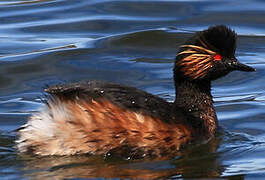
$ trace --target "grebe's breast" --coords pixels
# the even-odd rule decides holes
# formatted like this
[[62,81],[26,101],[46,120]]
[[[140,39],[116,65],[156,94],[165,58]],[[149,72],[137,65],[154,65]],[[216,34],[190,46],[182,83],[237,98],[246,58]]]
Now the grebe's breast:
[[26,125],[19,131],[20,137],[18,141],[18,149],[22,152],[30,152],[41,155],[66,155],[87,153],[96,154],[120,153],[132,156],[156,155],[157,156],[178,151],[181,146],[191,139],[191,133],[187,127],[175,118],[184,119],[183,115],[179,112],[172,112],[174,105],[158,97],[132,87],[123,86],[111,83],[106,83],[98,81],[90,81],[86,82],[54,86],[45,90],[51,95],[47,101],[47,106],[38,113],[34,114]]

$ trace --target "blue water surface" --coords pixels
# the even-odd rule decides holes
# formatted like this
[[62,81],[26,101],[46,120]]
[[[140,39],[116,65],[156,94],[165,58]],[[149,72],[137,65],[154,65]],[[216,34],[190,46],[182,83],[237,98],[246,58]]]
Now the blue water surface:
[[[48,179],[117,178],[146,179],[169,178],[174,179],[205,178],[265,179],[265,173],[265,62],[265,2],[261,0],[146,0],[139,1],[131,0],[0,0],[0,175],[1,179]],[[35,112],[42,106],[43,90],[47,85],[90,79],[109,81],[134,86],[164,98],[170,101],[174,101],[174,87],[172,77],[172,69],[176,52],[176,47],[182,43],[196,31],[204,29],[216,24],[226,24],[239,33],[236,56],[240,61],[256,68],[255,73],[234,72],[225,77],[214,82],[212,89],[215,105],[221,128],[219,135],[209,143],[194,147],[181,155],[171,159],[141,160],[136,161],[115,159],[107,160],[101,157],[89,156],[54,157],[20,157],[14,148],[14,142],[16,138],[15,130],[26,122],[31,113]]]

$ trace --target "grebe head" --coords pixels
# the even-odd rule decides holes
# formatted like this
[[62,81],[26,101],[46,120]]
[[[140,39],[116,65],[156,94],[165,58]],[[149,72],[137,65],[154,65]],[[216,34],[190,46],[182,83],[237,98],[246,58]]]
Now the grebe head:
[[255,69],[249,66],[243,64],[238,61],[235,56],[236,44],[237,36],[235,32],[229,28],[223,25],[219,25],[217,26],[213,26],[206,30],[198,32],[190,39],[183,45],[180,48],[176,58],[174,70],[174,74],[175,80],[180,79],[180,80],[187,79],[192,81],[197,80],[211,81],[223,76],[234,70],[249,71],[255,71]]

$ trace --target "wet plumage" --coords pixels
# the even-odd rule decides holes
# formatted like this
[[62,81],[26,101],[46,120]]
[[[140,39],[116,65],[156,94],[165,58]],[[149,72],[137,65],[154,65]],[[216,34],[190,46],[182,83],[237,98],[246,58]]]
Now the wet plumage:
[[177,54],[174,69],[174,77],[176,92],[176,100],[172,103],[168,102],[163,99],[138,89],[131,87],[116,84],[97,81],[85,81],[77,83],[53,86],[46,89],[49,94],[45,107],[31,116],[27,124],[20,128],[17,143],[18,150],[22,153],[31,153],[41,155],[52,155],[99,154],[103,155],[116,153],[137,158],[147,156],[162,156],[176,153],[187,144],[209,140],[214,136],[218,123],[212,100],[211,89],[211,81],[223,76],[234,70],[253,71],[254,69],[238,62],[235,57],[236,39],[236,33],[225,26],[215,26],[197,33],[182,46]]

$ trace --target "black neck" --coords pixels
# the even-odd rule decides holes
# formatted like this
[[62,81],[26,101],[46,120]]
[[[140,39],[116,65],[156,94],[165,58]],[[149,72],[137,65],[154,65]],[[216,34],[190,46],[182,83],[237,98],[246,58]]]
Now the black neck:
[[217,127],[217,119],[213,104],[211,92],[211,81],[195,81],[183,80],[179,80],[175,78],[176,98],[174,104],[175,104],[174,108],[181,109],[188,118],[188,122],[192,128],[194,128],[195,132],[204,134],[207,136],[211,136],[214,134]]

